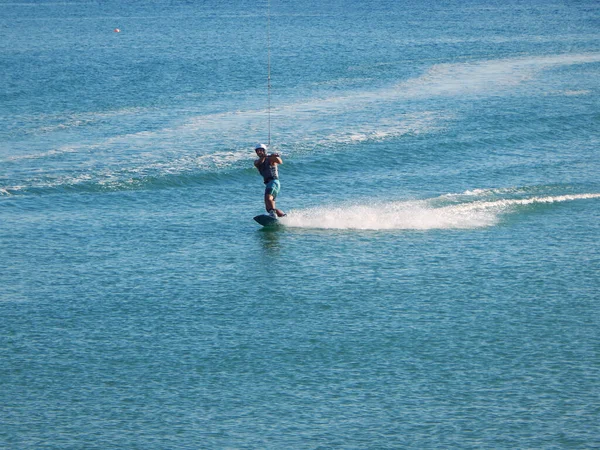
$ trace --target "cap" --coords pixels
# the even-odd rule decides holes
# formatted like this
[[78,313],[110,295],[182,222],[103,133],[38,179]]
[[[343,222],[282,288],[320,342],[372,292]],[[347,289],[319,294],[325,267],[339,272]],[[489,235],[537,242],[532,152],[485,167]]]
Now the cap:
[[262,149],[266,151],[267,151],[267,146],[264,144],[258,144],[255,146],[255,150]]

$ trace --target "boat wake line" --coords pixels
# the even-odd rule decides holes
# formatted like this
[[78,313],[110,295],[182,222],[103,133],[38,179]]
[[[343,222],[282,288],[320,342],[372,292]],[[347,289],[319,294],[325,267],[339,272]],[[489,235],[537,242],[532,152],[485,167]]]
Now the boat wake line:
[[550,196],[485,200],[472,198],[476,197],[471,191],[464,194],[451,194],[435,198],[423,200],[389,202],[391,203],[353,205],[341,207],[318,207],[301,210],[292,210],[280,221],[288,227],[320,229],[377,230],[423,230],[446,229],[472,229],[489,227],[498,224],[504,215],[517,212],[523,208],[588,199],[600,199],[600,193],[590,193]]

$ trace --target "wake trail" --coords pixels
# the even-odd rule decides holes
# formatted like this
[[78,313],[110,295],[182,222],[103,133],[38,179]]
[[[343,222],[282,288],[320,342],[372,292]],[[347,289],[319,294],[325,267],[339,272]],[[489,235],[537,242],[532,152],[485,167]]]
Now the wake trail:
[[[294,228],[353,230],[423,230],[446,229],[473,229],[489,227],[498,224],[503,215],[516,212],[524,206],[549,204],[600,198],[600,193],[577,194],[514,199],[476,200],[455,204],[436,206],[440,201],[446,200],[447,196],[426,200],[392,202],[373,205],[353,205],[346,207],[336,207],[332,208],[320,207],[291,211],[281,220],[284,225]],[[471,194],[464,194],[466,198]]]

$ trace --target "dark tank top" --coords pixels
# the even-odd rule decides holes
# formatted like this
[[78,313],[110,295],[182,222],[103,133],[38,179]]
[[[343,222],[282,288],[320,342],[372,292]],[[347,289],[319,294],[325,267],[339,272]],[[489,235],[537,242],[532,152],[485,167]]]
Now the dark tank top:
[[264,180],[265,184],[274,179],[278,179],[278,169],[277,165],[271,165],[269,162],[269,157],[267,156],[263,163],[259,164],[258,169]]

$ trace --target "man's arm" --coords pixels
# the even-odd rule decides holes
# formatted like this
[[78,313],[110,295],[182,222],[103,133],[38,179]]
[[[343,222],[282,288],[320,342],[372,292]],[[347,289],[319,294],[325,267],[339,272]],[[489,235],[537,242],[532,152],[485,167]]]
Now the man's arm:
[[283,164],[283,162],[279,154],[278,153],[274,153],[269,156],[269,162],[271,165],[276,164]]

